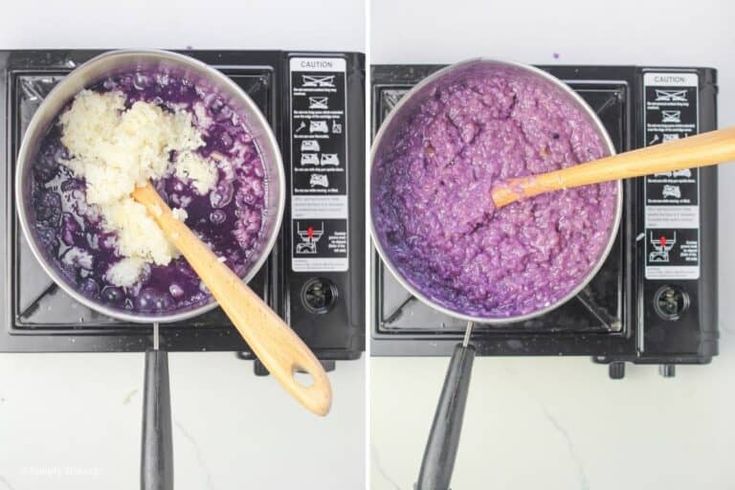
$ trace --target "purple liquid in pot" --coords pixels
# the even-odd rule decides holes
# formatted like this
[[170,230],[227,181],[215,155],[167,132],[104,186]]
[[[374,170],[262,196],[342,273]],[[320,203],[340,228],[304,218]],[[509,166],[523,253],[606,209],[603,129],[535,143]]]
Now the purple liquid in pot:
[[[153,182],[170,207],[182,207],[189,213],[186,222],[237,274],[243,275],[257,258],[255,251],[263,238],[262,228],[266,189],[264,168],[255,143],[243,121],[219,95],[188,79],[155,72],[135,72],[113,76],[90,88],[101,93],[117,90],[127,96],[127,107],[140,100],[151,102],[168,109],[181,108],[195,113],[194,122],[202,131],[205,145],[198,150],[203,157],[215,155],[218,161],[218,179],[216,187],[205,196],[198,195],[189,183],[172,176]],[[211,298],[194,272],[182,256],[163,266],[150,265],[150,271],[133,288],[119,288],[108,282],[104,276],[109,267],[122,259],[115,249],[113,233],[105,231],[99,218],[89,211],[85,199],[85,183],[60,162],[70,156],[60,140],[61,130],[57,120],[42,141],[32,171],[32,222],[38,239],[48,258],[75,289],[88,298],[116,309],[161,314],[184,311],[208,304]],[[205,109],[197,114],[195,104]]]
[[491,197],[492,184],[509,178],[545,172],[606,156],[606,147],[593,121],[570,97],[544,79],[500,71],[493,75],[475,75],[437,87],[397,131],[395,138],[376,155],[373,171],[372,210],[375,229],[382,247],[401,275],[416,289],[440,305],[462,314],[490,318],[502,318],[535,312],[562,299],[587,277],[604,251],[616,218],[617,184],[607,183],[545,194],[495,210]]

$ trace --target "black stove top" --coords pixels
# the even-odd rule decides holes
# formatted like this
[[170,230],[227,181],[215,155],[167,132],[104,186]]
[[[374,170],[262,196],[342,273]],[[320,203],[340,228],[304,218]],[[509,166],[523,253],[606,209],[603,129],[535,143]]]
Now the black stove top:
[[[364,348],[364,234],[364,55],[356,53],[292,53],[276,51],[189,51],[184,53],[219,68],[249,94],[273,127],[284,155],[288,188],[284,226],[270,258],[250,284],[305,340],[321,360],[357,359]],[[102,51],[0,51],[0,134],[6,144],[0,160],[4,168],[0,183],[6,191],[0,222],[5,231],[0,253],[4,259],[0,268],[0,351],[143,351],[151,346],[152,325],[129,324],[101,315],[74,301],[48,278],[30,252],[15,217],[12,184],[16,156],[25,128],[44,97],[70,70]],[[167,350],[233,350],[250,359],[250,351],[219,308],[188,321],[161,325],[160,345]],[[305,138],[321,143],[321,154],[331,153],[330,176],[334,176],[331,188],[313,191],[310,211],[305,211],[292,202],[302,198],[301,141]],[[329,106],[308,115],[331,121],[328,131],[300,136],[294,131],[295,123],[307,120],[301,103],[313,93],[329,99]],[[343,246],[340,251],[313,243],[305,260],[295,250],[299,239],[292,231],[303,226],[323,226],[327,223],[325,242],[336,234]],[[342,208],[325,217],[318,207],[321,198],[334,199],[335,193],[344,200]],[[301,75],[323,80],[321,86],[310,88]]]
[[[716,295],[716,170],[710,168],[684,175],[658,176],[624,182],[624,215],[615,245],[601,270],[580,294],[555,311],[533,320],[502,325],[475,325],[472,340],[480,355],[589,355],[599,362],[610,363],[611,376],[622,377],[625,361],[664,364],[666,374],[671,374],[675,363],[707,363],[717,351]],[[618,152],[624,151],[715,128],[715,73],[714,69],[574,66],[540,67],[565,81],[588,102],[604,124]],[[449,355],[466,328],[466,322],[438,312],[416,299],[398,283],[373,250],[371,342],[373,355]],[[373,135],[401,97],[420,80],[442,67],[438,65],[380,65],[372,67]],[[663,249],[675,233],[681,239],[671,249]],[[675,217],[687,212],[697,216],[686,223]]]

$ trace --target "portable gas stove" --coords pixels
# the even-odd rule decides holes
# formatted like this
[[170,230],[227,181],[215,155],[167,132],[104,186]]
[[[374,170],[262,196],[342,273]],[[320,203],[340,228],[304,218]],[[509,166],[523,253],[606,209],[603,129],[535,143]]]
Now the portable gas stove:
[[[661,375],[674,376],[676,364],[707,364],[718,351],[717,307],[717,167],[710,167],[644,177],[624,182],[624,210],[618,238],[603,268],[578,296],[549,314],[526,322],[501,325],[475,325],[472,340],[478,355],[590,355],[596,363],[608,363],[610,378],[623,378],[626,362],[660,365]],[[541,66],[545,70],[569,84],[598,114],[619,152],[652,145],[716,128],[716,70],[708,68],[670,68],[623,66]],[[449,356],[466,329],[466,322],[442,314],[414,298],[396,281],[373,250],[372,287],[371,343],[373,355]],[[373,135],[394,105],[413,86],[442,65],[378,65],[372,67],[372,107]]]
[[[249,94],[274,128],[285,159],[287,187],[286,208],[281,234],[269,260],[250,284],[291,327],[300,335],[329,369],[335,360],[358,359],[364,349],[364,55],[356,53],[298,53],[275,51],[184,51],[188,55],[219,68]],[[25,128],[43,98],[66,73],[102,51],[8,51],[0,52],[0,133],[5,143],[0,159],[4,169],[0,183],[6,191],[0,221],[4,236],[0,246],[0,305],[0,352],[106,351],[144,351],[151,347],[152,325],[128,324],[98,314],[73,301],[48,278],[32,255],[16,222],[13,186],[15,159]],[[170,351],[226,350],[240,352],[244,358],[253,358],[249,349],[221,311],[217,309],[192,320],[160,327],[160,345]],[[311,236],[302,237],[301,230],[312,230]]]

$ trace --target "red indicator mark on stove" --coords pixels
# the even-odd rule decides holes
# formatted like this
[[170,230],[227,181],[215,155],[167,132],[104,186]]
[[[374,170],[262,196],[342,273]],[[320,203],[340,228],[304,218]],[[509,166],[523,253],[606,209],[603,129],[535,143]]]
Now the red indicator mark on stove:
[[314,234],[314,228],[311,226],[309,226],[306,231],[307,231],[307,237],[309,238],[313,238]]
[[667,241],[666,237],[662,235],[660,238],[660,243],[662,247],[665,247],[667,242]]

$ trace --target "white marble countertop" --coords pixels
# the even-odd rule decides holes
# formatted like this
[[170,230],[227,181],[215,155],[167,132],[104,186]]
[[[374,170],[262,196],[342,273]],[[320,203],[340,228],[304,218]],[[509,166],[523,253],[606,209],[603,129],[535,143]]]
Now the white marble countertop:
[[[732,415],[735,408],[735,317],[728,308],[735,298],[735,256],[729,253],[735,240],[735,192],[735,165],[720,168],[719,192],[720,296],[720,354],[710,366],[679,367],[675,379],[662,379],[651,366],[629,366],[625,381],[608,381],[606,369],[585,358],[480,358],[475,363],[461,443],[452,483],[452,489],[565,490],[735,489],[735,426]],[[629,0],[603,2],[560,0],[554,2],[458,0],[450,2],[434,0],[372,0],[371,63],[443,63],[481,56],[511,59],[528,63],[702,65],[719,69],[719,125],[735,125],[735,66],[732,55],[735,33],[731,26],[735,7],[725,0],[648,2]],[[421,457],[446,368],[448,359],[380,358],[371,360],[371,487],[376,490],[410,490],[417,476]]]
[[[340,490],[362,488],[365,475],[364,361],[338,362],[336,371],[330,375],[335,396],[333,410],[327,419],[318,419],[299,408],[270,378],[255,378],[251,363],[238,360],[232,353],[179,353],[169,355],[173,418],[176,490],[187,490],[251,488],[261,490],[301,489],[308,490]],[[0,490],[128,490],[138,487],[139,471],[143,362],[143,354],[0,354]],[[292,0],[206,0],[98,2],[81,0],[49,1],[6,1],[1,9],[0,48],[67,48],[156,47],[167,48],[347,50],[364,51],[364,12],[362,3],[322,0],[317,3]]]
[[[236,489],[249,488],[272,490],[291,488],[340,490],[359,487],[364,478],[364,360],[338,363],[336,372],[330,374],[334,393],[334,406],[327,419],[316,418],[292,401],[272,379],[253,376],[252,363],[239,360],[231,353],[173,353],[169,355],[173,427],[175,488],[186,490]],[[100,490],[127,490],[138,487],[144,354],[94,354],[5,354],[0,356],[0,490]]]

